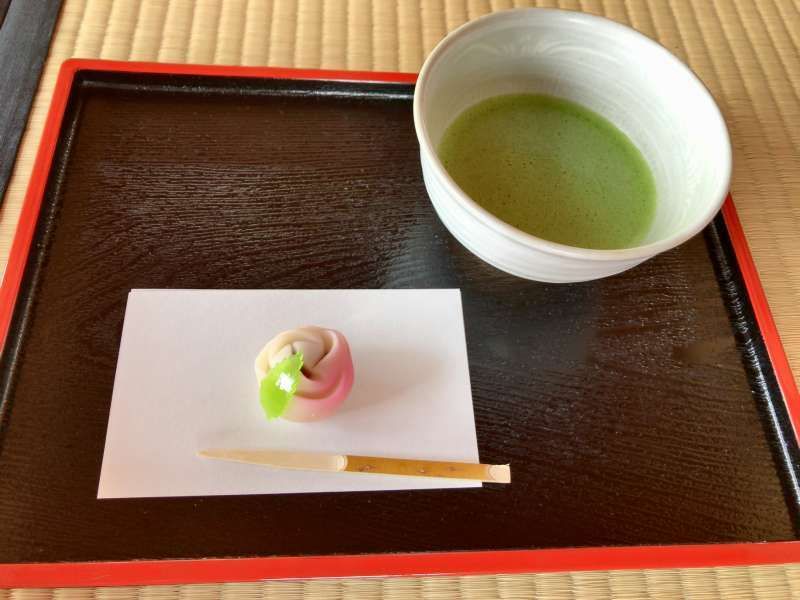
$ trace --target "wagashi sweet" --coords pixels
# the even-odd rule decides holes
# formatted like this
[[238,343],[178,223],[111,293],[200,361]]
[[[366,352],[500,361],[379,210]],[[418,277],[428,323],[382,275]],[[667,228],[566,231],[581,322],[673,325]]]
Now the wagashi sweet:
[[350,392],[354,379],[354,370],[349,345],[344,335],[338,331],[315,326],[305,326],[280,333],[267,343],[255,359],[255,370],[260,388],[260,401],[268,419],[280,417],[292,421],[313,421],[328,417],[340,407]]

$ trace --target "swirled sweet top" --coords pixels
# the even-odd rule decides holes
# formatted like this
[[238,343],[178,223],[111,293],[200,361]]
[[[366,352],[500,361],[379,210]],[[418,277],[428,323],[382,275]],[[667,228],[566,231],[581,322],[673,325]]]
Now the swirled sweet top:
[[310,421],[322,419],[330,415],[343,403],[350,391],[354,378],[353,364],[348,343],[343,334],[335,330],[312,326],[304,326],[277,334],[261,351],[255,359],[255,370],[261,389],[262,404],[268,417],[273,418],[277,416],[294,421]]

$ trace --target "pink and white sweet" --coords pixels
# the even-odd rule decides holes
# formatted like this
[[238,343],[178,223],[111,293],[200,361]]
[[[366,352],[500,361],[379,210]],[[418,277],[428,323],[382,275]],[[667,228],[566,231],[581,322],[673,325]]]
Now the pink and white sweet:
[[255,370],[259,383],[265,378],[271,369],[292,355],[301,352],[303,357],[303,364],[295,393],[281,417],[288,420],[303,422],[319,420],[328,417],[337,410],[348,396],[354,381],[354,370],[349,345],[343,334],[339,331],[313,326],[305,326],[280,333],[267,343],[255,359]]

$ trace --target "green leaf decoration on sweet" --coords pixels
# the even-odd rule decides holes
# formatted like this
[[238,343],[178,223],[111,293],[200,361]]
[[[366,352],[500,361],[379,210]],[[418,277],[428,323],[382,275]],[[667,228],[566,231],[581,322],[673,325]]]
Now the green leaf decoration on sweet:
[[268,419],[274,419],[280,417],[285,411],[296,392],[303,364],[303,352],[298,352],[283,360],[272,368],[260,382],[260,401],[263,409]]

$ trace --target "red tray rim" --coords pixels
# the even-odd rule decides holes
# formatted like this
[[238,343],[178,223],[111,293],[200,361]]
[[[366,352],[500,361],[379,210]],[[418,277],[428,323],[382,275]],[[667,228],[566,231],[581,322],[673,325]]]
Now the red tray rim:
[[[554,549],[319,556],[157,560],[110,562],[0,564],[0,588],[147,585],[239,582],[281,579],[433,575],[465,575],[632,569],[700,568],[800,562],[800,541],[654,546],[565,548]],[[410,73],[177,64],[83,59],[69,59],[61,66],[0,289],[0,341],[5,345],[70,92],[76,73],[86,70],[162,74],[370,82],[415,84],[418,74]],[[729,195],[721,211],[789,416],[796,439],[800,430],[800,396],[733,202]]]

